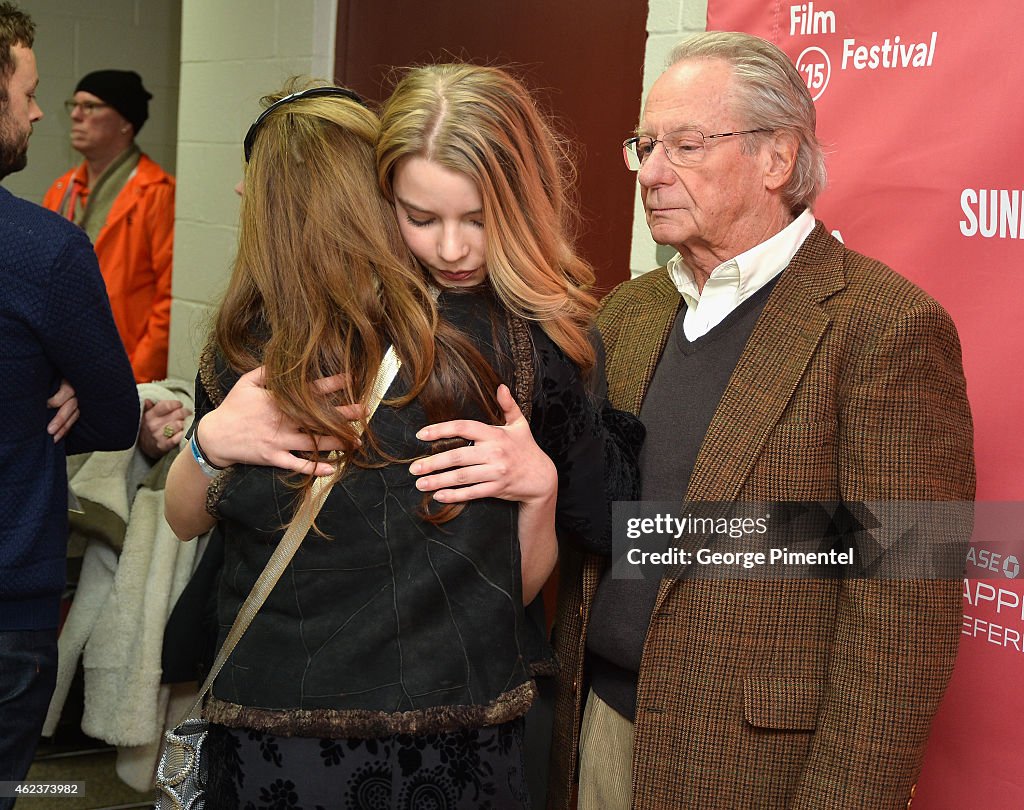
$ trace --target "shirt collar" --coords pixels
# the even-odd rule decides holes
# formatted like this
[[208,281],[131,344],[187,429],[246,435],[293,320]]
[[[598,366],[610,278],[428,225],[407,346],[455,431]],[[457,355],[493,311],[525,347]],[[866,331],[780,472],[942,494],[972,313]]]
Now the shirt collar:
[[[781,272],[790,262],[797,251],[814,228],[815,220],[809,209],[804,209],[797,218],[774,236],[716,267],[703,288],[708,291],[709,286],[718,292],[729,290],[734,296],[735,306],[753,294]],[[701,297],[692,272],[680,254],[676,253],[667,264],[668,274],[690,308],[696,307]]]
[[71,180],[74,183],[84,187],[88,187],[88,175],[87,164],[84,160],[77,168],[72,175]]

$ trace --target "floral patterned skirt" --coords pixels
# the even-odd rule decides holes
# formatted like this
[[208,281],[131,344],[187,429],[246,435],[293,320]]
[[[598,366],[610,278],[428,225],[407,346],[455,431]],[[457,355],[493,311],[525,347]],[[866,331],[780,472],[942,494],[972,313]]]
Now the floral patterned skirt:
[[253,810],[295,808],[322,810],[527,810],[530,806],[523,759],[523,718],[496,726],[425,735],[400,734],[378,739],[319,739],[276,736],[260,732],[231,729],[211,723],[207,744],[210,779],[206,805],[213,810]]

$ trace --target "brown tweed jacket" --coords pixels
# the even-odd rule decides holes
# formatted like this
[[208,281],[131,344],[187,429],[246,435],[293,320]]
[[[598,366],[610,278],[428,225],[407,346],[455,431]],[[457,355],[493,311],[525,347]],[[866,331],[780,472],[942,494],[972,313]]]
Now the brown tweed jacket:
[[[879,810],[906,807],[921,764],[930,725],[954,665],[961,619],[961,583],[949,580],[718,581],[663,579],[646,638],[638,687],[632,802],[636,810],[712,809]],[[925,293],[881,264],[848,250],[819,223],[778,280],[712,420],[685,495],[689,500],[973,500],[974,492],[973,435],[958,338],[949,315]],[[664,268],[618,286],[605,300],[598,320],[607,350],[609,392],[613,406],[638,413],[681,301]],[[570,807],[585,683],[584,650],[590,606],[605,560],[565,554],[556,633],[561,666],[548,808]]]

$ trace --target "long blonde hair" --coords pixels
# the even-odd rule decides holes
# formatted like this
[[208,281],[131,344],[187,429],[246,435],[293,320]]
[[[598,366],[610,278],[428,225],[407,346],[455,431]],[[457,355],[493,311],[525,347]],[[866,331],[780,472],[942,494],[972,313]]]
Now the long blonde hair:
[[398,163],[406,157],[419,156],[474,179],[482,196],[488,278],[501,303],[514,314],[537,322],[571,360],[586,372],[594,365],[595,355],[588,333],[597,304],[589,289],[595,279],[592,267],[574,251],[573,208],[568,197],[574,167],[564,144],[545,121],[529,93],[517,79],[502,69],[464,64],[441,64],[411,68],[401,79],[383,108],[377,158],[380,187],[393,202],[393,176]]

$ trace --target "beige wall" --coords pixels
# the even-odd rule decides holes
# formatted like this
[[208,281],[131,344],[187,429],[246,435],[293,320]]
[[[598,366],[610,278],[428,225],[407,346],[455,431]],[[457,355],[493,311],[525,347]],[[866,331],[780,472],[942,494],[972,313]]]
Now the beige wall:
[[15,194],[38,203],[53,180],[82,159],[70,146],[68,138],[70,123],[62,102],[71,96],[80,77],[97,69],[125,69],[138,71],[152,96],[149,118],[137,138],[142,149],[171,173],[175,172],[178,98],[181,0],[89,0],[83,3],[66,0],[18,0],[18,6],[31,15],[36,25],[35,53],[41,78],[37,96],[45,117],[35,125],[26,169],[5,179],[3,184]]
[[[669,51],[684,35],[706,30],[707,0],[649,0],[648,31],[643,88],[644,98],[655,80],[664,69]],[[676,252],[670,248],[658,245],[651,239],[638,192],[636,196],[630,267],[633,277],[665,263]]]
[[259,110],[260,97],[280,87],[288,77],[299,74],[331,78],[336,4],[333,0],[183,0],[181,23],[180,102],[177,157],[178,175],[174,273],[169,376],[192,378],[208,326],[211,304],[216,302],[228,278],[237,238],[238,199],[233,190],[243,171],[241,144],[247,128]]

